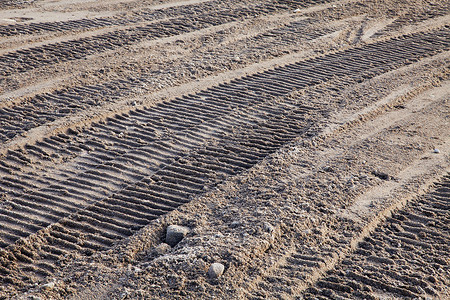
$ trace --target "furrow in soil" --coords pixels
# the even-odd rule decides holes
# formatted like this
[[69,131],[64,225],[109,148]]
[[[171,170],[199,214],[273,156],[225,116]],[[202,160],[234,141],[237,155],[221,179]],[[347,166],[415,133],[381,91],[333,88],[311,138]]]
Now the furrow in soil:
[[449,45],[448,28],[444,27],[438,30],[413,34],[361,46],[288,65],[233,80],[191,95],[187,95],[144,109],[139,109],[110,118],[81,131],[71,130],[64,134],[55,135],[19,150],[10,150],[0,162],[1,181],[0,188],[6,197],[0,208],[2,263],[5,283],[24,284],[49,275],[58,263],[59,256],[39,249],[52,246],[53,253],[75,252],[84,255],[91,255],[131,235],[154,219],[175,209],[228,177],[248,169],[295,138],[311,135],[310,127],[326,117],[330,110],[326,103],[300,103],[288,95],[299,90],[325,85],[338,77],[341,86],[363,81],[447,50]]
[[[260,15],[267,15],[282,11],[285,11],[291,8],[289,1],[277,1],[279,2],[253,4],[248,6],[226,7],[219,10],[214,5],[208,6],[208,2],[205,4],[200,4],[199,13],[190,13],[179,17],[171,18],[125,30],[119,30],[95,36],[29,48],[7,53],[0,57],[0,76],[5,77],[18,72],[25,72],[37,68],[41,68],[50,65],[67,61],[79,60],[88,56],[115,49],[128,46],[146,40],[151,40],[174,36],[236,21],[242,18]],[[312,4],[320,3],[322,1],[313,1]]]
[[[427,194],[409,202],[405,207],[395,212],[358,245],[355,251],[344,259],[341,263],[331,270],[312,287],[306,290],[301,297],[305,299],[338,299],[342,298],[359,299],[397,298],[406,299],[428,298],[445,299],[450,295],[449,286],[449,263],[448,258],[450,238],[449,225],[450,175],[447,175]],[[303,264],[303,260],[292,259],[290,262],[293,268]]]

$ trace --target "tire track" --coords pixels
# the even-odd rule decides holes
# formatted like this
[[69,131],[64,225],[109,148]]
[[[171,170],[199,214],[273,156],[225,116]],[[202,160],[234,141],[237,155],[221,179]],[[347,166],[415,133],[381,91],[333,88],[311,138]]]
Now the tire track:
[[9,9],[23,7],[30,5],[37,1],[38,0],[7,0],[0,2],[0,9]]
[[[148,73],[148,68],[140,67],[135,74],[149,73],[144,76],[137,77],[134,75],[130,77],[95,85],[79,86],[75,88],[60,90],[47,94],[43,94],[27,99],[20,104],[13,106],[5,102],[3,106],[9,106],[4,110],[0,102],[0,124],[5,130],[0,132],[0,142],[5,143],[17,136],[25,133],[31,129],[52,122],[56,119],[85,110],[90,107],[112,102],[121,98],[134,95],[138,93],[152,91],[161,87],[153,83],[157,77],[156,82],[164,82],[172,86],[174,77],[178,81],[200,76],[197,71],[201,70],[205,74],[213,74],[215,70],[209,67],[214,64],[217,69],[230,68],[230,64],[236,67],[234,60],[236,56],[249,64],[249,60],[255,62],[277,56],[288,51],[295,51],[293,47],[297,44],[297,40],[307,41],[320,37],[328,33],[332,32],[332,28],[325,28],[321,25],[314,27],[317,21],[313,15],[310,19],[294,22],[288,26],[262,33],[256,37],[246,40],[251,46],[243,45],[241,51],[237,52],[227,49],[220,49],[216,51],[207,53],[200,57],[193,57],[188,59],[189,62],[181,61],[182,66],[170,67]],[[215,58],[229,59],[223,62],[223,67]],[[359,14],[365,12],[367,8],[356,8]],[[346,7],[348,13],[353,7]],[[180,73],[179,68],[188,71]],[[49,115],[49,111],[56,112]],[[348,16],[339,14],[340,17]],[[274,50],[274,46],[280,47]]]
[[390,32],[395,31],[407,25],[409,26],[434,18],[444,16],[450,14],[450,1],[443,1],[437,3],[433,2],[425,3],[427,4],[406,13],[402,16],[398,18],[393,22],[387,25],[386,27],[372,35],[372,38],[376,38],[388,35]]
[[[86,18],[75,20],[51,22],[43,22],[24,24],[13,24],[0,26],[0,37],[7,37],[19,35],[29,35],[50,32],[59,32],[79,30],[89,30],[112,26],[118,26],[131,25],[143,22],[149,22],[162,19],[173,18],[181,16],[187,16],[201,15],[207,12],[212,12],[217,10],[226,8],[231,9],[237,6],[236,3],[223,1],[212,0],[206,2],[155,9],[142,9],[129,13],[125,16],[101,17],[90,19]],[[313,5],[332,1],[317,0],[315,1],[305,1],[301,2],[289,1],[277,1],[287,5],[296,5],[296,7],[306,7]],[[257,3],[261,1],[249,0],[246,4]],[[240,2],[239,6],[244,5]]]
[[[277,12],[285,11],[291,8],[293,1],[280,1],[275,2],[254,4],[247,6],[238,6],[238,8],[229,7],[218,10],[214,6],[210,7],[205,7],[197,14],[189,14],[180,17],[157,22],[127,30],[119,30],[95,36],[29,48],[7,53],[0,57],[0,76],[9,76],[12,74],[25,72],[34,69],[58,63],[81,59],[88,56],[130,45],[145,40],[150,40],[178,35],[228,23],[247,17],[273,14]],[[312,5],[324,2],[326,0],[319,0],[315,1],[307,1],[301,5],[311,4]],[[209,8],[212,11],[204,11]]]
[[205,13],[205,11],[212,11],[217,9],[217,7],[230,7],[230,4],[222,1],[209,1],[201,3],[157,9],[149,9],[149,11],[137,11],[125,16],[103,17],[88,19],[87,18],[76,20],[49,22],[44,22],[25,24],[13,24],[0,26],[0,37],[5,36],[28,35],[49,32],[59,32],[81,30],[89,30],[112,26],[121,26],[153,21],[161,19],[177,17],[181,15],[199,15]]
[[448,296],[450,292],[448,288],[450,282],[448,257],[450,240],[449,229],[450,174],[443,178],[442,182],[436,183],[435,188],[429,193],[409,203],[402,209],[396,212],[382,224],[376,228],[374,232],[358,245],[357,249],[324,277],[302,295],[306,299],[321,299],[340,298],[363,299],[378,299],[378,297],[392,297],[406,299],[414,299],[430,297],[444,298]]
[[[129,236],[155,218],[176,208],[225,178],[248,169],[296,137],[308,134],[310,126],[326,116],[330,109],[327,104],[313,103],[298,103],[288,95],[295,90],[309,88],[339,78],[340,86],[363,81],[447,49],[450,43],[448,26],[436,31],[414,34],[371,44],[280,67],[231,81],[192,95],[161,103],[152,108],[136,110],[96,124],[82,132],[72,131],[45,139],[35,145],[27,145],[23,151],[10,151],[0,162],[0,172],[4,174],[0,181],[0,190],[9,197],[0,205],[0,265],[4,283],[23,284],[51,273],[56,267],[62,255],[74,252],[85,255],[108,248],[115,242]],[[51,159],[69,162],[60,169],[44,166]],[[34,170],[40,162],[43,166],[40,174]]]
[[[143,76],[122,79],[95,85],[83,86],[57,91],[51,93],[38,95],[14,107],[0,108],[0,123],[4,129],[0,134],[0,141],[5,142],[33,128],[91,107],[113,102],[121,98],[131,95],[137,91],[149,91],[154,88],[155,78],[161,78],[156,82],[161,82],[171,74],[174,79],[178,76],[171,66],[167,68],[159,70]],[[295,46],[299,39],[307,41],[317,38],[331,32],[331,30],[313,28],[314,21],[307,20],[292,23],[282,28],[271,30],[239,43],[253,45],[238,52],[225,49],[220,49],[207,58],[194,57],[188,62],[181,62],[183,66],[176,69],[181,68],[197,72],[213,63],[218,64],[217,59],[232,61],[236,56],[244,60],[248,58],[263,57],[270,55],[270,51],[275,47],[285,48]],[[199,63],[200,65],[193,67],[191,63]]]
[[[189,156],[182,157],[175,162],[162,168],[150,177],[146,177],[109,198],[97,202],[74,215],[67,218],[50,227],[45,233],[51,235],[51,240],[46,239],[45,243],[51,243],[54,237],[59,237],[58,248],[65,251],[76,250],[86,255],[92,254],[92,251],[101,250],[111,246],[113,242],[128,236],[152,220],[188,201],[194,195],[202,192],[204,186],[212,184],[223,176],[232,175],[250,167],[269,153],[274,151],[298,133],[307,129],[306,124],[296,125],[299,117],[293,114],[290,118],[283,117],[269,121],[265,126],[261,126],[254,131],[243,134],[241,130],[235,137],[226,135],[232,142],[212,144],[192,152]],[[290,125],[290,130],[272,130],[273,125],[285,128]],[[303,113],[311,109],[299,107],[296,113]],[[34,255],[32,260],[24,261],[34,265],[38,264]],[[21,264],[21,271],[26,273],[28,264]],[[39,253],[39,257],[47,257],[46,253]],[[40,275],[48,275],[39,270]],[[250,142],[258,140],[256,145]],[[84,235],[84,231],[92,234]]]
[[[54,137],[39,143],[51,150],[60,149],[64,149],[60,152],[65,153],[70,153],[70,151],[78,148],[80,152],[82,150],[82,146],[80,143],[79,147],[72,145],[68,146],[64,146],[64,141],[70,139],[66,136],[62,136],[58,137]],[[18,153],[14,151],[10,151],[11,160],[17,163],[28,163],[30,160],[27,158],[22,156]],[[158,127],[162,129],[166,128],[170,128],[177,129],[173,122],[170,124],[160,124]],[[119,135],[124,133],[120,131],[126,127],[122,125],[123,126],[116,126],[117,128],[113,131],[117,131],[118,136]],[[106,137],[97,133],[96,137],[100,139]],[[167,117],[167,114],[162,113],[159,117]],[[105,135],[107,134],[106,132],[110,130],[107,126],[105,130]],[[206,117],[210,117],[211,116],[205,113]],[[90,143],[95,144],[95,142],[91,140]],[[183,128],[181,123],[178,127]],[[143,136],[144,138],[148,138],[148,136]],[[172,113],[176,110],[173,108]],[[253,83],[249,83],[250,87]],[[219,111],[214,111],[215,114]],[[120,121],[115,121],[118,122],[120,125]],[[225,113],[222,110],[221,113]],[[191,112],[190,115],[194,115]],[[175,109],[180,109],[179,107]],[[168,121],[173,121],[169,119]],[[53,146],[52,144],[57,144]],[[311,83],[314,84],[314,81]],[[155,117],[158,117],[157,114]],[[132,125],[128,124],[130,126]],[[139,135],[136,136],[139,137]]]

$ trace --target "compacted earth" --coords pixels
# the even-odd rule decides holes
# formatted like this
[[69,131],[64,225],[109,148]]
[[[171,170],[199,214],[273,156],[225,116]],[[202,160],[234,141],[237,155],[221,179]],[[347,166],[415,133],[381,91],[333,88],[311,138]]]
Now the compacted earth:
[[446,0],[183,0],[74,0],[0,0],[0,299],[450,299],[450,1]]

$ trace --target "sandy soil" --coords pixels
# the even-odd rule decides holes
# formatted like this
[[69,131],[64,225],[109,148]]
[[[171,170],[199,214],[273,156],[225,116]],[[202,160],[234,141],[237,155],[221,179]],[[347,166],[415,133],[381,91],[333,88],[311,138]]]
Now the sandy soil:
[[[450,134],[449,74],[450,2],[429,0],[317,1],[115,1],[10,1],[0,3],[0,299],[343,299],[450,298],[449,214]],[[171,246],[165,235],[170,224],[186,227],[186,234]],[[209,270],[213,263],[223,264],[224,271],[215,278]]]

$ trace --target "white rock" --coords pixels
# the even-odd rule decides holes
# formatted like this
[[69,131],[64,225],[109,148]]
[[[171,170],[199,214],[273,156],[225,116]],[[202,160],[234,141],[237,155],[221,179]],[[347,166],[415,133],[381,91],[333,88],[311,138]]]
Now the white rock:
[[42,289],[46,290],[50,290],[54,288],[55,286],[55,282],[53,281],[42,285]]
[[166,236],[166,243],[173,247],[174,246],[182,240],[190,230],[189,228],[183,226],[175,225],[171,225],[167,227]]
[[440,153],[440,150],[436,148],[436,149],[433,150],[433,153],[438,153],[436,154]]
[[213,279],[219,278],[223,273],[225,268],[225,267],[223,264],[219,263],[213,263],[210,267],[208,271],[208,276]]

